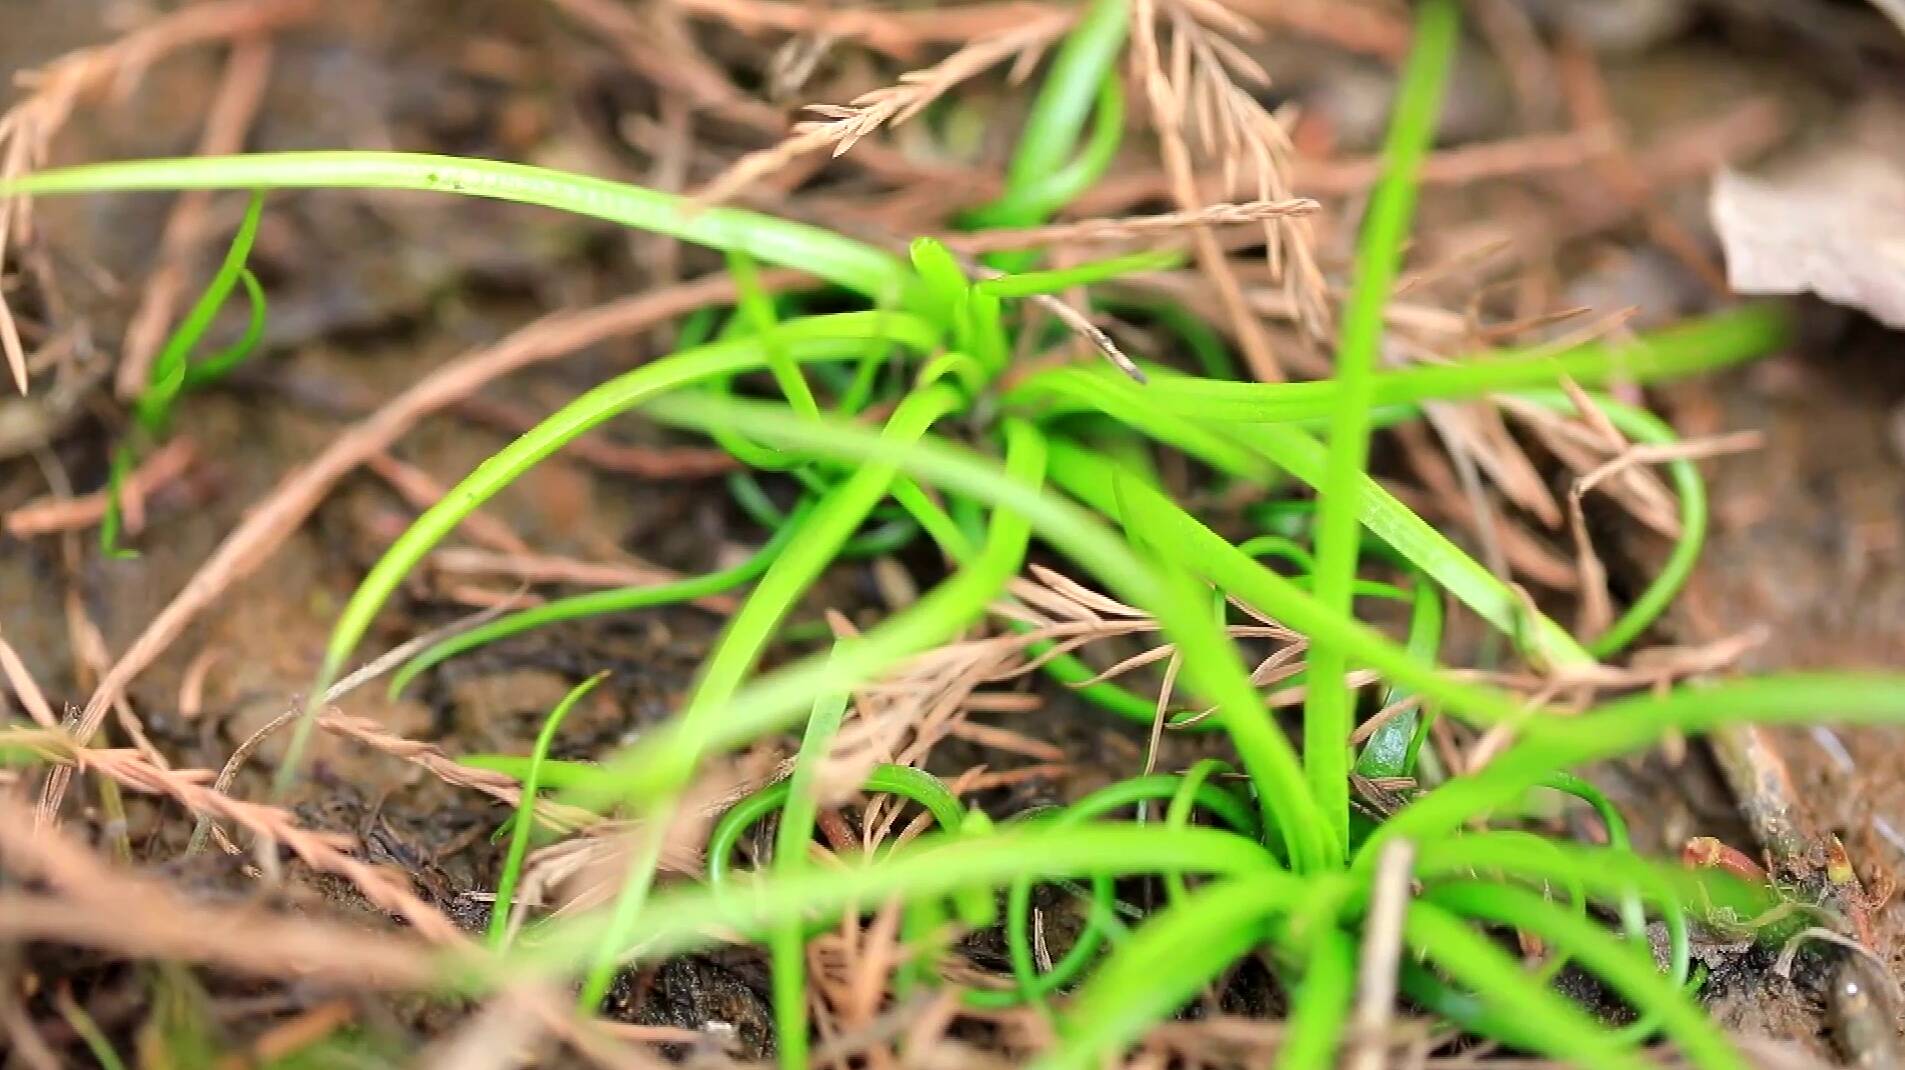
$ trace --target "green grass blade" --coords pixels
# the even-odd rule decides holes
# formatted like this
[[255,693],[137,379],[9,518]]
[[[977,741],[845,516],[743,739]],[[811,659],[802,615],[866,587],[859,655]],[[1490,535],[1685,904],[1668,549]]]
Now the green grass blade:
[[[1560,350],[1542,346],[1474,355],[1447,363],[1387,371],[1374,376],[1369,398],[1373,406],[1405,405],[1434,400],[1452,401],[1557,385],[1564,377],[1590,387],[1624,383],[1645,383],[1717,369],[1761,356],[1785,343],[1791,335],[1790,317],[1778,306],[1761,304],[1726,310],[1624,341],[1586,344]],[[1273,384],[1248,383],[1173,375],[1159,369],[1147,394],[1159,408],[1213,422],[1294,422],[1328,418],[1342,395],[1335,380]]]
[[[776,872],[784,876],[796,873],[808,864],[807,856],[819,807],[818,780],[850,701],[847,692],[832,692],[815,700],[789,782],[776,840],[774,863]],[[806,1070],[809,1060],[805,943],[802,925],[796,923],[778,927],[769,935],[771,988],[778,1040],[778,1053],[782,1070]]]
[[[1679,459],[1665,465],[1679,503],[1680,534],[1658,574],[1607,629],[1588,643],[1590,651],[1600,657],[1610,657],[1627,647],[1664,613],[1690,577],[1703,548],[1709,523],[1709,505],[1706,486],[1694,461]],[[1646,445],[1670,445],[1679,441],[1671,426],[1650,412],[1603,396],[1589,395],[1591,401],[1623,435]],[[1516,393],[1517,398],[1570,414],[1577,408],[1574,399],[1560,390]]]
[[778,343],[777,329],[779,325],[772,299],[761,285],[759,273],[752,259],[742,250],[729,250],[727,256],[728,272],[735,282],[740,314],[755,335],[759,335],[765,348],[769,370],[790,406],[804,415],[817,415],[818,404],[798,364],[788,359]]
[[1745,1070],[1748,1065],[1716,1026],[1675,984],[1660,976],[1647,949],[1622,942],[1592,922],[1561,909],[1532,892],[1511,886],[1467,882],[1434,888],[1427,897],[1438,906],[1471,919],[1499,924],[1535,934],[1609,983],[1635,1006],[1658,1015],[1663,1030],[1676,1041],[1693,1065],[1710,1070]]
[[[1210,634],[1175,645],[1184,669],[1205,680],[1205,697],[1217,706],[1217,718],[1233,742],[1265,808],[1265,826],[1282,828],[1286,852],[1295,867],[1306,871],[1329,867],[1342,850],[1328,842],[1329,825],[1320,815],[1305,785],[1303,765],[1249,679],[1235,645],[1213,622]],[[1137,495],[1154,493],[1146,479],[1116,465],[1104,465],[1099,471],[1109,478],[1112,494],[1125,505],[1111,514],[1122,519],[1134,539],[1153,547],[1178,546],[1170,539],[1169,518]],[[1184,592],[1202,595],[1201,585],[1191,580],[1195,566],[1175,553],[1160,556],[1155,566],[1162,578]],[[1054,480],[1066,481],[1055,462]],[[1068,448],[1075,468],[1078,450]],[[1294,829],[1291,822],[1301,820],[1302,826]]]
[[695,205],[682,197],[600,178],[516,163],[414,153],[370,151],[316,151],[110,162],[46,171],[0,182],[0,196],[189,189],[352,188],[439,192],[538,205],[674,237],[724,251],[741,251],[765,262],[805,271],[890,306],[909,292],[912,275],[897,257],[823,229],[736,209]]
[[[1559,623],[1531,610],[1506,584],[1366,474],[1353,473],[1354,497],[1363,526],[1490,624],[1511,638],[1524,655],[1539,667],[1558,668],[1591,664],[1593,659]],[[1236,438],[1310,486],[1319,486],[1325,478],[1326,449],[1315,437],[1292,425],[1239,425],[1231,429]]]
[[[1757,918],[1769,914],[1780,902],[1778,891],[1766,885],[1751,885],[1725,870],[1644,858],[1624,850],[1589,846],[1538,837],[1519,831],[1473,833],[1444,837],[1425,845],[1417,866],[1417,877],[1429,885],[1444,877],[1467,878],[1478,872],[1545,885],[1561,885],[1614,906],[1635,893],[1667,914],[1676,909],[1691,911],[1706,917]],[[1675,948],[1673,969],[1676,980],[1690,969]]]
[[1409,906],[1405,922],[1405,936],[1410,945],[1446,971],[1454,980],[1472,989],[1499,1013],[1530,1026],[1521,1041],[1539,1046],[1541,1053],[1572,1063],[1611,1070],[1646,1070],[1653,1064],[1618,1041],[1573,1004],[1550,988],[1534,983],[1525,971],[1491,942],[1470,930],[1462,921],[1435,905],[1418,900]]
[[[1011,187],[996,200],[962,215],[959,223],[968,229],[1029,227],[1042,221],[1078,197],[1109,170],[1122,143],[1125,119],[1125,97],[1119,75],[1114,68],[1102,76],[1091,128],[1085,143],[1076,156],[1056,170]],[[995,268],[1021,268],[1037,260],[1031,252],[1015,251],[984,258]]]
[[[1041,408],[1057,403],[1089,406],[1186,452],[1230,475],[1261,480],[1269,477],[1265,461],[1315,488],[1324,485],[1328,453],[1318,438],[1295,426],[1278,423],[1238,424],[1217,428],[1199,425],[1193,417],[1152,407],[1148,397],[1165,379],[1143,388],[1121,377],[1097,375],[1080,368],[1036,375],[1007,396],[1007,402]],[[1557,666],[1587,664],[1593,660],[1560,624],[1530,611],[1513,590],[1366,474],[1356,473],[1353,478],[1355,507],[1363,526],[1485,620],[1514,639],[1535,662]]]
[[[801,526],[801,532],[772,563],[740,610],[733,616],[703,666],[693,694],[676,723],[680,728],[671,738],[678,746],[663,769],[676,777],[669,794],[686,786],[702,759],[708,720],[721,712],[764,653],[778,627],[798,599],[832,561],[884,495],[898,471],[890,463],[874,462],[861,467],[827,493]],[[615,900],[608,936],[582,987],[582,1006],[595,1007],[607,991],[617,966],[622,933],[634,925],[654,873],[631,871]],[[903,445],[923,435],[932,424],[957,408],[960,398],[955,390],[942,385],[911,393],[902,400],[879,437],[890,445]],[[649,817],[654,827],[666,827],[670,810]],[[643,865],[652,866],[660,857],[652,852]]]
[[563,622],[683,602],[730,590],[759,576],[799,531],[804,511],[787,520],[749,559],[733,567],[669,583],[586,593],[560,599],[505,616],[453,636],[425,649],[393,675],[387,694],[396,699],[423,672],[460,654],[537,628]]
[[1905,676],[1826,674],[1791,674],[1701,687],[1687,686],[1660,696],[1639,696],[1610,702],[1576,718],[1527,718],[1520,729],[1524,738],[1476,774],[1454,780],[1419,798],[1383,824],[1359,854],[1370,857],[1389,838],[1399,836],[1423,843],[1446,835],[1512,801],[1557,770],[1573,769],[1654,746],[1667,732],[1697,733],[1728,724],[1905,723]]
[[1510,696],[1485,686],[1460,682],[1352,618],[1326,610],[1301,585],[1271,571],[1176,506],[1167,495],[1136,480],[1126,486],[1123,504],[1110,492],[1110,464],[1090,450],[1055,441],[1052,462],[1053,482],[1114,518],[1133,504],[1147,511],[1162,543],[1176,547],[1183,560],[1219,589],[1236,596],[1301,633],[1345,646],[1355,661],[1477,720],[1488,722],[1521,719],[1523,708]]
[[[1128,0],[1092,0],[1079,23],[1060,46],[1030,110],[1015,153],[1007,169],[1007,192],[1035,184],[1065,166],[1067,157],[1088,120],[1105,78],[1113,72],[1128,35]],[[1012,221],[1012,225],[1025,225],[1037,221],[1036,217]]]
[[[135,414],[141,426],[150,434],[161,434],[173,403],[188,384],[190,356],[210,328],[212,321],[241,280],[248,279],[246,290],[253,309],[245,337],[253,342],[262,332],[264,297],[245,266],[261,220],[264,193],[254,191],[239,227],[214,277],[168,338],[152,363],[148,385],[135,402]],[[250,345],[241,340],[243,346],[213,359],[213,368],[231,366],[249,352]]]
[[[340,616],[329,644],[317,694],[335,678],[358,644],[376,613],[423,556],[472,511],[536,464],[591,428],[669,392],[722,376],[761,369],[766,359],[760,339],[744,338],[681,352],[624,374],[583,394],[483,463],[413,523],[372,569]],[[868,345],[891,340],[923,351],[935,345],[937,332],[914,318],[896,313],[862,312],[808,318],[781,328],[788,355],[799,360],[847,359]]]
[[1081,367],[1071,366],[1034,374],[1006,395],[1005,404],[1047,417],[1064,415],[1074,411],[1094,411],[1110,416],[1156,441],[1177,448],[1228,476],[1266,483],[1276,471],[1260,454],[1239,444],[1233,435],[1201,425],[1193,416],[1161,410],[1150,402],[1150,393],[1156,384],[1141,386],[1120,373],[1107,377]]
[[[1315,594],[1323,610],[1353,617],[1353,590],[1360,548],[1361,485],[1366,478],[1374,375],[1384,328],[1384,314],[1413,217],[1418,172],[1432,140],[1444,84],[1457,41],[1458,12],[1452,0],[1427,0],[1418,6],[1413,42],[1385,148],[1383,176],[1372,196],[1355,263],[1354,283],[1334,364],[1338,398],[1332,414],[1323,481],[1318,488]],[[1313,794],[1331,830],[1332,844],[1343,858],[1348,852],[1350,733],[1354,726],[1354,701],[1348,678],[1347,650],[1319,638],[1309,651],[1309,680],[1304,711],[1304,758]]]
[[493,904],[488,931],[488,942],[493,949],[500,949],[506,945],[509,919],[516,889],[535,825],[534,811],[541,785],[542,767],[561,725],[575,705],[606,678],[607,673],[600,673],[573,687],[550,713],[539,732],[521,780],[521,799],[513,825]]
[[[624,794],[639,802],[677,790],[704,754],[742,745],[783,726],[787,717],[824,693],[846,691],[877,673],[956,634],[976,619],[1023,563],[1030,527],[1014,510],[996,510],[985,544],[969,563],[910,607],[824,659],[811,659],[768,676],[722,701],[719,719],[682,716],[654,730],[644,741],[606,765],[596,784],[573,800],[583,805],[599,805]],[[1024,440],[1008,450],[1015,468],[996,476],[1016,487],[1038,487],[1045,463],[1043,440],[1029,424],[1008,423],[1007,436]],[[902,443],[870,435],[868,454],[905,459]],[[679,399],[664,409],[671,415],[701,407],[698,400]],[[767,425],[768,411],[751,413],[748,426],[780,431]]]
[[1183,264],[1183,253],[1173,250],[1143,252],[1080,264],[1067,268],[1038,271],[1025,271],[981,280],[974,286],[979,291],[999,298],[1010,299],[1058,293],[1074,287],[1091,285],[1121,276],[1140,272],[1168,270]]
[[[1170,586],[1097,518],[1026,483],[1003,477],[996,465],[929,440],[900,449],[864,429],[836,421],[802,422],[771,406],[680,395],[651,410],[651,415],[690,426],[748,426],[750,433],[824,456],[863,462],[874,459],[894,463],[918,479],[1025,516],[1043,536],[1098,577],[1114,595],[1157,614],[1167,635],[1189,652],[1184,677],[1194,692],[1216,697],[1219,706],[1262,709],[1228,641],[1211,617],[1206,593]],[[830,680],[811,667],[764,680],[758,693],[730,703],[715,731],[724,746],[738,745],[777,727],[821,690],[851,685],[866,676]],[[1295,843],[1290,857],[1305,861],[1317,859],[1316,826],[1307,790],[1291,798],[1260,798],[1267,824]],[[657,770],[654,753],[638,747],[641,753],[616,766],[629,784],[655,791]],[[891,664],[892,653],[874,655],[871,632],[860,649],[868,654],[852,671],[871,673]],[[1262,747],[1288,749],[1287,742],[1259,715],[1267,731],[1262,733]],[[904,613],[882,629],[906,618]]]
[[253,272],[246,268],[239,271],[239,281],[246,293],[248,304],[247,323],[240,337],[224,349],[204,359],[191,362],[185,370],[184,388],[188,390],[214,383],[228,375],[238,366],[253,355],[262,341],[268,322],[268,303],[261,284]]
[[1335,1066],[1350,1014],[1355,988],[1357,961],[1355,944],[1348,935],[1332,927],[1311,935],[1312,946],[1303,976],[1292,992],[1286,1036],[1276,1064],[1279,1070],[1328,1070]]
[[[1218,876],[1274,872],[1276,861],[1259,845],[1242,835],[1201,827],[1173,830],[1117,824],[1056,827],[1033,819],[981,834],[927,835],[873,860],[847,858],[842,866],[807,870],[791,876],[737,874],[719,888],[705,886],[664,890],[651,900],[619,951],[637,947],[650,959],[717,942],[724,929],[750,939],[783,925],[893,899],[942,899],[968,889],[998,887],[1020,878],[1042,879],[1180,871]],[[520,951],[523,963],[565,969],[594,957],[605,937],[600,910],[543,926],[534,945]]]
[[[348,602],[332,632],[324,658],[274,786],[281,793],[297,775],[322,694],[337,679],[380,609],[419,561],[466,516],[529,469],[593,427],[672,390],[763,366],[766,357],[759,339],[744,338],[681,352],[617,377],[582,395],[489,458],[414,522],[374,566]],[[920,349],[932,348],[938,333],[915,317],[887,312],[863,312],[811,317],[783,328],[780,340],[793,360],[849,359],[870,344],[896,342]]]

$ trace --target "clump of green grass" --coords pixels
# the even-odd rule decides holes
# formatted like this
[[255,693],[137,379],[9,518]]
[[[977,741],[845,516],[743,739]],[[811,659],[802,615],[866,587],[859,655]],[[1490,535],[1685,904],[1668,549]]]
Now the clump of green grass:
[[[1420,891],[1403,912],[1402,988],[1419,1004],[1477,1033],[1532,1051],[1606,1067],[1647,1066],[1637,1046],[1661,1035],[1703,1068],[1744,1064],[1696,1004],[1686,939],[1688,913],[1760,917],[1764,891],[1637,858],[1623,842],[1592,849],[1502,827],[1529,793],[1559,788],[1617,814],[1567,770],[1649,746],[1666,734],[1746,721],[1905,720],[1905,686],[1898,678],[1780,677],[1619,699],[1572,718],[1546,718],[1506,693],[1438,666],[1444,599],[1502,631],[1531,664],[1560,670],[1619,653],[1647,629],[1682,583],[1705,534],[1705,490],[1690,463],[1673,467],[1684,530],[1666,569],[1605,634],[1577,640],[1369,478],[1367,441],[1379,424],[1414,418],[1425,402],[1510,393],[1560,407],[1556,382],[1644,381],[1749,359],[1783,340],[1783,319],[1765,307],[1725,313],[1625,344],[1492,354],[1433,368],[1380,372],[1373,358],[1458,25],[1451,0],[1420,6],[1415,43],[1360,246],[1334,381],[1270,385],[1196,377],[1151,363],[1148,386],[1101,367],[1040,370],[1002,391],[998,381],[1029,323],[1021,300],[1151,266],[1144,256],[975,280],[939,242],[919,240],[904,257],[818,229],[584,176],[489,161],[390,153],[327,152],[102,164],[24,177],[0,193],[343,187],[439,191],[544,205],[680,238],[725,252],[743,296],[725,323],[697,321],[679,351],[592,388],[478,467],[390,547],[343,610],[310,693],[320,695],[353,658],[376,615],[419,561],[469,512],[578,435],[631,410],[707,434],[757,469],[784,473],[804,490],[799,506],[780,513],[743,479],[740,499],[775,529],[765,549],[743,565],[661,587],[574,597],[501,619],[420,655],[395,686],[472,647],[556,621],[636,610],[752,583],[677,716],[597,765],[546,760],[566,700],[527,760],[472,757],[577,804],[665,826],[708,760],[805,725],[792,778],[739,803],[717,827],[708,883],[655,890],[659,837],[646,837],[613,902],[589,914],[532,922],[512,941],[505,920],[533,825],[527,802],[513,827],[491,941],[514,967],[577,979],[582,1009],[595,1009],[618,968],[737,934],[769,948],[783,1066],[807,1065],[803,945],[816,924],[897,899],[917,961],[907,983],[932,984],[949,927],[1003,926],[1013,970],[994,988],[963,993],[975,1005],[1035,1004],[1056,1016],[1058,1038],[1040,1067],[1095,1067],[1243,958],[1262,951],[1291,997],[1285,1066],[1327,1067],[1344,1041],[1379,858],[1392,843],[1411,844]],[[1059,811],[995,825],[920,771],[878,768],[864,787],[922,805],[939,829],[904,846],[820,872],[805,864],[820,769],[853,690],[977,625],[1037,544],[1063,556],[1114,596],[1154,617],[1181,661],[1180,685],[1230,739],[1245,777],[1234,787],[1212,765],[1125,780]],[[1028,141],[1000,203],[974,219],[1037,221],[1098,175],[1116,147],[1123,0],[1096,0],[1055,63],[1028,123]],[[757,668],[800,597],[844,553],[925,537],[955,566],[913,605],[827,652],[762,675]],[[1175,502],[1150,465],[1165,450],[1185,454],[1225,479],[1269,487],[1285,475],[1314,489],[1313,546],[1272,531],[1236,544]],[[1480,772],[1446,780],[1378,823],[1350,807],[1349,772],[1410,777],[1430,717],[1515,727],[1518,740]],[[1312,642],[1300,748],[1274,722],[1211,601],[1215,591],[1279,620]],[[1489,934],[1526,930],[1647,1014],[1634,1029],[1610,1029],[1527,972]],[[1047,972],[1031,953],[1028,914],[1035,881],[1083,880],[1092,909],[1085,936]],[[800,268],[866,307],[821,315],[753,285],[755,262]],[[1350,685],[1351,668],[1380,673],[1386,702],[1415,695],[1426,712],[1393,719],[1356,752],[1349,741],[1366,704]],[[782,814],[776,859],[760,873],[732,873],[727,851],[741,832],[774,810]],[[1155,875],[1169,894],[1134,928],[1121,919],[1114,878]],[[1357,593],[1402,599],[1412,611],[1401,643],[1357,619]],[[1150,721],[1153,701],[1102,682],[1080,692],[1115,714]],[[1606,414],[1638,439],[1670,440],[1660,421],[1597,395]],[[1199,325],[1167,316],[1214,370],[1228,363]],[[1651,915],[1671,934],[1668,969],[1658,969],[1641,932]],[[781,400],[736,398],[734,379],[766,371]],[[1365,553],[1384,559],[1407,586],[1376,584],[1361,575]],[[1091,671],[1061,656],[1044,668],[1073,683]]]

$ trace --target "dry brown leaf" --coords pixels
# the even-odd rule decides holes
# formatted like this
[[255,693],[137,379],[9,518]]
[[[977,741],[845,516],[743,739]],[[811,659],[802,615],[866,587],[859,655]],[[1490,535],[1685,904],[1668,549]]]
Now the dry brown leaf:
[[1730,285],[1738,292],[1753,294],[1815,293],[1831,302],[1863,310],[1893,328],[1905,328],[1905,109],[1868,107],[1845,131],[1777,173],[1757,178],[1726,169],[1717,176],[1710,206],[1712,221],[1725,247]]

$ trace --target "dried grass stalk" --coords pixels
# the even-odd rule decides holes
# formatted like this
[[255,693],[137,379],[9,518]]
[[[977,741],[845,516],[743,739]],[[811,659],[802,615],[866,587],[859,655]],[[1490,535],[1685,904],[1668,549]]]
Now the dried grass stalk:
[[836,158],[847,152],[859,141],[882,127],[902,124],[956,86],[1001,63],[1013,60],[1016,70],[1027,70],[1074,21],[1073,12],[1049,12],[1024,24],[971,43],[935,65],[903,74],[898,83],[866,93],[845,105],[819,104],[808,108],[822,119],[798,124],[793,135],[777,145],[742,157],[698,192],[697,201],[710,205],[728,200],[764,176],[780,170],[807,154],[829,149]]

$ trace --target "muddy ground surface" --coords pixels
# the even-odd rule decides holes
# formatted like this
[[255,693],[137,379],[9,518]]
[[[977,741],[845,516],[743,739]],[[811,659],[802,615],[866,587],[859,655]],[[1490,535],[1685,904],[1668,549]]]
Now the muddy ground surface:
[[[446,198],[285,193],[274,196],[253,262],[272,296],[268,352],[226,385],[188,399],[176,423],[198,460],[149,499],[133,560],[103,558],[90,529],[61,536],[0,536],[0,629],[57,704],[84,702],[109,655],[124,649],[259,499],[352,423],[431,368],[553,309],[588,305],[719,267],[704,256],[549,213]],[[1894,334],[1815,304],[1802,345],[1761,365],[1661,393],[1663,408],[1688,435],[1763,428],[1766,447],[1713,467],[1716,523],[1705,566],[1662,637],[1701,643],[1760,626],[1772,637],[1745,658],[1747,669],[1897,666],[1905,662],[1905,375]],[[432,1],[384,5],[343,3],[280,33],[248,148],[396,147],[528,160],[665,185],[681,161],[656,157],[657,93],[598,38],[539,3]],[[387,478],[351,474],[255,575],[230,591],[134,684],[129,698],[150,741],[178,767],[216,768],[306,687],[339,607],[377,554],[417,511]],[[26,398],[0,397],[0,515],[56,494],[96,491],[126,414],[103,384],[154,259],[170,198],[117,196],[42,203],[43,234],[13,292],[35,349],[61,340],[73,350]],[[400,702],[364,688],[345,709],[451,753],[524,750],[552,704],[576,681],[605,670],[609,680],[569,719],[558,754],[597,755],[676,710],[722,620],[717,610],[688,606],[538,633],[453,662]],[[1807,62],[1789,64],[1781,16],[1740,2],[1714,5],[1702,26],[1631,56],[1606,56],[1617,107],[1639,144],[1763,95],[1783,116],[1761,151],[1895,71],[1898,52],[1823,32]],[[621,568],[705,572],[758,544],[762,534],[735,509],[720,478],[641,478],[568,453],[539,468],[484,511],[539,554]],[[504,808],[385,755],[324,736],[297,809],[312,825],[360,837],[365,858],[398,867],[451,916],[481,925],[499,854],[489,839]],[[1874,903],[1876,949],[1905,978],[1905,907],[1879,900],[1905,876],[1905,731],[1775,732],[1800,803],[1807,845],[1838,835]],[[446,485],[508,440],[509,422],[543,414],[604,376],[664,350],[653,333],[591,349],[507,380],[478,405],[428,419],[390,455]],[[55,143],[57,162],[192,152],[225,63],[218,48],[187,50],[152,67],[134,92],[84,107]],[[760,957],[744,952],[678,961],[624,978],[611,1001],[627,1021],[692,1029],[732,1022],[738,1055],[761,1058],[772,1044]],[[1700,747],[1599,770],[1649,847],[1672,851],[1690,835],[1716,835],[1758,854],[1716,762]],[[1591,249],[1568,245],[1535,291],[1605,310],[1640,301],[1659,319],[1713,300],[1638,224],[1598,228]],[[1326,118],[1325,151],[1351,158],[1373,140],[1392,73],[1382,61],[1332,52],[1293,32],[1263,50],[1280,91]],[[1031,778],[996,794],[1000,810],[1077,794],[1140,763],[1144,733],[1051,696],[1045,713],[1012,726],[1061,746],[1069,773]],[[1543,205],[1600,205],[1610,195],[1581,169],[1450,186],[1431,196],[1424,227],[1533,222]],[[385,647],[518,591],[517,578],[441,554],[377,623]],[[1828,1054],[1819,970],[1790,982],[1766,970],[1730,981],[1721,1001],[1732,1024]],[[106,37],[125,4],[67,0],[37,5],[0,35],[0,72],[24,70]],[[1506,136],[1515,104],[1505,76],[1476,45],[1453,100],[1446,140],[1456,145]],[[44,976],[72,979],[109,1033],[128,1034],[147,1013],[136,974],[70,953],[33,964]],[[296,988],[218,987],[222,1021],[241,1039],[310,1005]],[[178,858],[191,828],[173,808],[129,798],[127,836],[142,859]],[[892,586],[874,565],[843,566],[809,602],[874,620]],[[762,67],[777,43],[696,22],[696,34],[735,68]],[[220,896],[253,895],[237,861],[204,856],[174,864]],[[315,909],[370,909],[334,881],[292,882],[271,895]],[[1704,184],[1696,175],[1660,190],[1661,210],[1701,234]],[[431,1010],[366,1003],[353,1012],[396,1033],[430,1029]],[[284,743],[273,737],[250,760],[232,792],[260,799]],[[809,96],[832,100],[866,65],[844,45]],[[1660,548],[1615,526],[1617,588]],[[714,120],[695,128],[717,159],[766,142]],[[619,421],[607,437],[638,448],[687,444],[639,421]],[[242,205],[217,198],[214,233],[227,233]],[[1329,218],[1341,222],[1358,202],[1330,191]],[[190,260],[200,273],[218,256],[214,240]],[[88,796],[70,812],[97,820],[100,800]],[[1462,245],[1451,229],[1428,243],[1444,252]]]

